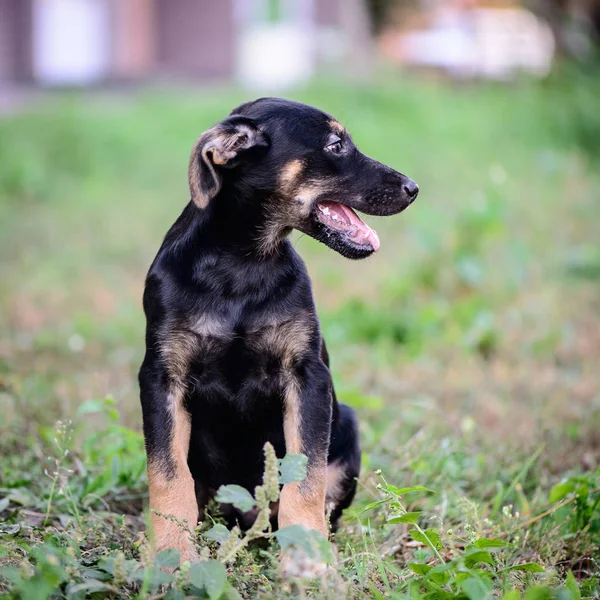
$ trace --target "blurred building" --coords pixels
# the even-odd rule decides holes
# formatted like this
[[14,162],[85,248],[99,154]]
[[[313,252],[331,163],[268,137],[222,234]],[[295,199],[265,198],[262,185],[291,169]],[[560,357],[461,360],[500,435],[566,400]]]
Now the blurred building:
[[550,25],[526,9],[516,0],[432,0],[422,3],[411,19],[405,19],[400,27],[389,27],[381,36],[380,45],[383,53],[393,61],[412,66],[437,69],[457,78],[478,77],[501,80],[511,78],[520,71],[544,77],[551,68],[555,51],[555,39]]
[[343,2],[356,5],[356,0],[137,0],[0,0],[0,83],[25,82],[47,85],[84,85],[113,81],[135,81],[156,76],[227,80],[237,76],[251,83],[287,82],[308,77],[319,61],[335,58],[344,44],[342,31],[345,27]]

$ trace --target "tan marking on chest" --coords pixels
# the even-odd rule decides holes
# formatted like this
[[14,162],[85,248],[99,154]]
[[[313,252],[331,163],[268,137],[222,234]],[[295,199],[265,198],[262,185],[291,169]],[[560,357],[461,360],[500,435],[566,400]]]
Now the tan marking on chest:
[[190,362],[195,354],[199,351],[199,341],[197,336],[193,332],[184,329],[170,330],[162,336],[160,348],[160,352],[169,375],[173,381],[182,386],[188,373]]
[[279,357],[284,368],[289,368],[297,359],[302,357],[308,349],[312,331],[312,325],[307,314],[296,319],[266,326],[248,335],[248,342],[251,348],[257,352],[267,352]]
[[160,351],[169,374],[172,379],[182,385],[188,375],[190,362],[201,352],[210,351],[212,344],[233,334],[222,319],[211,315],[203,314],[193,320],[185,327],[165,330],[161,337]]

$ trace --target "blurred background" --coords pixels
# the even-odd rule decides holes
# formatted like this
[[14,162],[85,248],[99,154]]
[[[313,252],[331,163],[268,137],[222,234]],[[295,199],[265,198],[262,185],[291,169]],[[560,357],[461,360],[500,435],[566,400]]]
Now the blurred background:
[[547,76],[556,54],[586,59],[593,53],[600,26],[600,4],[594,0],[532,0],[528,3],[508,0],[398,0],[173,0],[2,0],[0,7],[0,81],[6,84],[24,82],[46,85],[89,85],[110,82],[135,82],[159,78],[184,78],[194,81],[241,81],[257,87],[293,85],[312,77],[319,68],[329,66],[351,75],[366,75],[373,67],[377,51],[394,64],[434,68],[460,78],[478,77],[507,79],[520,71]]
[[292,85],[307,80],[326,65],[355,76],[370,73],[379,53],[397,65],[430,67],[459,78],[481,77],[507,80],[518,72],[547,76],[556,54],[585,59],[592,56],[600,27],[600,4],[594,0],[532,0],[528,2],[505,0],[220,0],[2,0],[0,4],[0,81],[6,84],[24,82],[48,86],[100,84],[110,82],[137,82],[160,78],[183,78],[193,81],[239,81],[258,87]]
[[[361,418],[365,473],[382,467],[393,482],[416,481],[435,489],[486,504],[498,489],[525,514],[545,501],[538,491],[572,472],[596,472],[600,458],[600,67],[600,2],[593,0],[404,0],[0,0],[0,424],[4,486],[28,487],[32,506],[45,495],[40,467],[57,419],[72,419],[108,394],[123,423],[139,432],[141,423],[136,375],[143,356],[144,319],[141,309],[142,281],[165,233],[188,201],[187,162],[195,138],[243,101],[263,95],[282,95],[318,106],[342,121],[362,151],[410,176],[422,187],[418,201],[403,214],[389,218],[366,218],[381,233],[382,251],[364,262],[350,262],[294,231],[291,239],[307,261],[341,399],[355,406]],[[126,463],[133,450],[118,440],[94,449],[93,469],[106,469],[103,495],[121,486],[144,487],[142,470],[124,484],[122,472],[100,464]],[[360,498],[367,500],[373,493],[366,478]],[[556,539],[544,529],[535,540]],[[580,547],[568,556],[588,556]]]

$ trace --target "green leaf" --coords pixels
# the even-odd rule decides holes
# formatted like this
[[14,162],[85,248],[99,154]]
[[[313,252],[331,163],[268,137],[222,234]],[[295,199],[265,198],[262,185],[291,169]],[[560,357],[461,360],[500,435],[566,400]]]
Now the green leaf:
[[216,560],[209,560],[204,562],[192,564],[189,570],[189,578],[191,583],[198,588],[205,590],[211,600],[218,600],[221,596],[224,590],[226,582],[226,568],[222,563]]
[[412,571],[418,575],[425,576],[433,567],[430,565],[419,563],[410,563],[406,566]]
[[487,580],[477,577],[471,577],[461,582],[461,587],[470,600],[484,600],[489,597],[489,593],[491,586]]
[[231,484],[229,485],[221,486],[217,492],[216,497],[217,502],[228,504],[232,504],[244,513],[252,509],[255,505],[255,501],[251,494],[244,488],[235,484]]
[[310,547],[310,531],[301,525],[290,525],[278,530],[275,534],[274,534],[282,550],[284,550],[290,546],[295,545],[303,547],[303,548]]
[[79,416],[101,412],[104,410],[104,405],[103,401],[97,399],[87,401],[79,405],[77,412],[78,417]]
[[82,568],[79,572],[81,576],[84,580],[87,579],[96,579],[102,581],[107,581],[112,579],[111,575],[106,572],[91,568]]
[[94,593],[106,591],[111,589],[110,586],[100,581],[93,579],[89,579],[81,583],[75,584],[70,584],[68,587],[69,598],[70,597],[77,594],[80,592]]
[[486,563],[493,566],[495,564],[494,560],[492,556],[488,551],[482,550],[476,550],[466,554],[464,558],[465,564],[467,568],[471,568],[479,563]]
[[427,580],[438,585],[444,585],[450,582],[451,576],[450,570],[446,572],[439,572],[432,569],[427,575]]
[[357,517],[379,506],[389,503],[391,500],[391,498],[387,498],[385,499],[384,499],[372,502],[367,505],[359,512],[355,515]]
[[302,525],[290,525],[277,531],[274,535],[283,551],[290,546],[299,546],[310,556],[326,563],[332,564],[333,559],[332,546],[325,537],[317,531],[303,527]]
[[306,477],[307,469],[307,457],[303,454],[287,454],[284,458],[279,461],[279,483],[284,484],[303,481]]
[[369,584],[369,589],[370,597],[374,599],[375,600],[385,600],[385,596],[371,584],[370,586]]
[[557,502],[561,500],[571,493],[575,491],[575,487],[574,483],[570,481],[566,481],[558,484],[553,487],[549,495],[549,503]]
[[166,586],[174,581],[174,576],[170,573],[163,570],[154,568],[155,569],[151,569],[152,574],[150,582],[151,589],[156,589],[162,586]]
[[409,493],[416,492],[430,492],[434,493],[434,490],[418,485],[411,487],[407,487],[399,488],[388,483],[385,487],[391,493],[397,496],[402,496]]
[[467,549],[474,547],[480,549],[492,549],[499,548],[512,547],[513,545],[508,542],[504,540],[499,539],[495,539],[479,538],[472,543],[467,546]]
[[569,571],[566,578],[565,587],[570,594],[572,600],[581,600],[581,593],[580,588],[572,572]]
[[434,529],[426,529],[424,534],[417,529],[413,529],[408,532],[414,540],[422,543],[430,547],[432,545],[438,550],[442,548],[442,544],[438,530]]
[[171,548],[172,549],[167,549],[160,552],[156,555],[155,564],[158,568],[174,568],[179,566],[180,556],[179,550]]
[[535,586],[528,589],[524,597],[524,600],[552,600],[554,596],[553,592],[549,589],[545,587],[539,586]]
[[206,538],[214,540],[220,543],[224,542],[230,537],[230,532],[227,527],[221,524],[216,524],[209,530],[203,534]]
[[232,585],[228,583],[226,586],[225,591],[225,595],[224,597],[228,600],[243,600],[243,598],[242,597]]
[[518,590],[512,590],[503,595],[501,600],[520,600],[521,596]]
[[388,518],[387,522],[390,524],[408,523],[412,524],[416,524],[422,512],[408,512],[401,515]]
[[531,562],[533,563],[527,563],[512,565],[501,570],[500,572],[517,571],[521,571],[537,573],[545,572],[545,568],[537,563]]

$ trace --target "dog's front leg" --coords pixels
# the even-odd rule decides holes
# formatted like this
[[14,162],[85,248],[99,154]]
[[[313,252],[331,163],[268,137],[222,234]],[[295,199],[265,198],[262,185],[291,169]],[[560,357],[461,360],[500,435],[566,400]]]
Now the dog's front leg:
[[151,518],[157,551],[172,547],[180,551],[180,561],[197,561],[198,557],[190,533],[196,527],[198,520],[198,508],[193,480],[187,461],[191,430],[190,416],[184,405],[184,388],[165,375],[155,362],[145,362],[140,373],[140,382],[146,449],[148,460],[148,474]]
[[302,482],[285,484],[281,492],[278,519],[279,528],[292,524],[299,524],[318,531],[327,537],[327,530],[325,518],[325,503],[327,479],[327,460],[330,438],[332,402],[330,371],[320,359],[313,363],[309,363],[296,370],[296,375],[290,376],[285,392],[284,423],[286,453],[304,453],[308,458],[306,478]]

